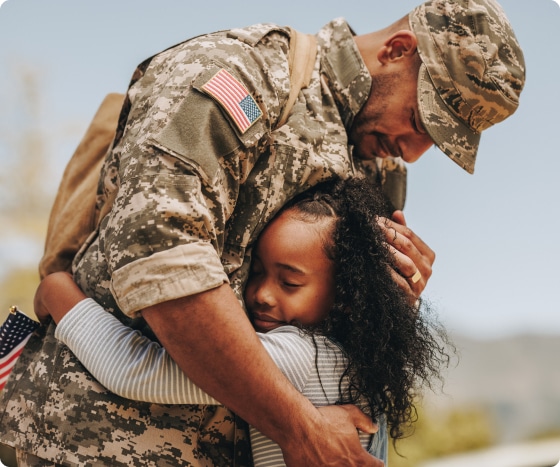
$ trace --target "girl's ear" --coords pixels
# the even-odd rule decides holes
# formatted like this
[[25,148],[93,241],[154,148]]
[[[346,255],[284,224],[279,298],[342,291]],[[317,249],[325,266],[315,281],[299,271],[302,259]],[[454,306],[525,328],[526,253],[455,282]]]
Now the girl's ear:
[[401,30],[394,33],[384,42],[383,46],[379,49],[377,57],[379,61],[384,65],[394,62],[402,61],[415,54],[417,49],[417,40],[416,36],[412,31],[406,30]]

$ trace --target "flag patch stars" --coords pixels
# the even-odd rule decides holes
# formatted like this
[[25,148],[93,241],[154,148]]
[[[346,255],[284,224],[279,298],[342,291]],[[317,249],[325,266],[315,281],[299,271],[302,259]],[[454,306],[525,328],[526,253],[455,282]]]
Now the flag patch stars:
[[220,69],[211,79],[202,86],[202,89],[219,103],[232,119],[242,134],[248,129],[262,116],[262,112],[253,98],[242,83],[241,83],[228,72],[224,69]]

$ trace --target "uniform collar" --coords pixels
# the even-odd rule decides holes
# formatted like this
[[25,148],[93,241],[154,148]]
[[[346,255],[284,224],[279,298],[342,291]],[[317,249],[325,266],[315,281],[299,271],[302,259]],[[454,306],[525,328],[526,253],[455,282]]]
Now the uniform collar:
[[346,21],[342,18],[337,18],[329,23],[320,30],[317,36],[321,51],[321,72],[328,81],[329,87],[332,92],[345,127],[349,129],[356,115],[366,102],[371,89],[371,78],[363,61],[353,38],[355,34]]

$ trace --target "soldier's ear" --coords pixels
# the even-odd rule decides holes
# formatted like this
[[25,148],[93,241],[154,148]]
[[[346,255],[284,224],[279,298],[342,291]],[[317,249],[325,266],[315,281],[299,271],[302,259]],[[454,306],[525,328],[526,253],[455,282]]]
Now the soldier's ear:
[[387,64],[391,62],[397,62],[407,58],[415,54],[417,47],[417,39],[414,33],[409,30],[401,30],[394,33],[386,39],[382,47],[379,49],[377,57],[382,64]]

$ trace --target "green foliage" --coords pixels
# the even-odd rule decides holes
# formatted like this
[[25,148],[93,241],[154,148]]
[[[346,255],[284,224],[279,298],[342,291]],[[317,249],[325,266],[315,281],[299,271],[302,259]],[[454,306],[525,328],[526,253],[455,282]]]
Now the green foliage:
[[422,461],[457,453],[465,452],[490,446],[495,442],[494,429],[493,424],[486,411],[480,408],[463,408],[443,412],[438,410],[429,411],[418,408],[418,420],[415,425],[414,433],[409,437],[397,442],[396,448],[398,453],[390,446],[389,465],[393,467],[415,467]]

